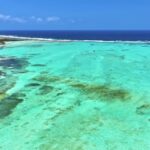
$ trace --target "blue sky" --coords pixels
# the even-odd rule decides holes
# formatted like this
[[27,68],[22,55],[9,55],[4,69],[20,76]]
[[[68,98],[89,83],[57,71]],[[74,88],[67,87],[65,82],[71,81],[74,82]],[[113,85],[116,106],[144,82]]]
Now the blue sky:
[[44,30],[82,30],[82,29],[86,30],[90,29],[91,30],[123,30],[121,29],[128,30],[146,30],[150,29],[150,0],[0,0],[0,30],[39,30],[37,29]]

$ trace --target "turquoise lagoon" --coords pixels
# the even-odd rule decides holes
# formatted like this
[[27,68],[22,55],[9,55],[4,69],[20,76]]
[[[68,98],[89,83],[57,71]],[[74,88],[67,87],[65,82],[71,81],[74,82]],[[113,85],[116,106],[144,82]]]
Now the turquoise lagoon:
[[5,46],[0,48],[0,150],[150,150],[150,43],[113,42],[75,41],[66,42],[54,41],[56,42],[40,41],[8,42]]

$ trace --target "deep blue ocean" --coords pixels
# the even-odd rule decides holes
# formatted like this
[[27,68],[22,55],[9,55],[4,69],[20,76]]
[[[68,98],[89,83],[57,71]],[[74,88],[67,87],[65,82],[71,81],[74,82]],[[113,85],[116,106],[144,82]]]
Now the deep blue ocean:
[[23,31],[0,31],[0,35],[9,35],[25,37],[43,38],[61,39],[79,40],[98,40],[111,41],[115,41],[119,40],[124,41],[150,41],[150,31],[74,31],[63,31],[65,30],[56,31],[52,30],[54,31],[48,30],[47,32],[46,30],[42,31],[25,31],[21,30]]

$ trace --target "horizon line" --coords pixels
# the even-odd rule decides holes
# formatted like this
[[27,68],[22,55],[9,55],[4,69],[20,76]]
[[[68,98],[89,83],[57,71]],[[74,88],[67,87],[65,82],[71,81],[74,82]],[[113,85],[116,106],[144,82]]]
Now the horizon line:
[[0,32],[11,31],[150,31],[150,29],[68,29],[70,30],[64,29],[6,29],[4,30],[0,29]]

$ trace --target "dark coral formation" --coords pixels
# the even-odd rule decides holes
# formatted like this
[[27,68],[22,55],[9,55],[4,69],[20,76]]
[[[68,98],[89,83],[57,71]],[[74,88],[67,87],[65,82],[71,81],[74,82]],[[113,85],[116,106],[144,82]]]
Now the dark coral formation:
[[28,64],[28,61],[27,60],[23,58],[7,57],[0,57],[0,69],[1,67],[0,74],[0,90],[1,92],[5,92],[15,86],[17,79],[16,73],[17,74],[21,72],[23,72],[27,71],[25,69]]
[[15,94],[9,95],[8,96],[7,91],[11,89],[15,86],[17,79],[16,73],[18,73],[18,71],[25,71],[26,66],[28,65],[28,61],[27,60],[23,58],[9,57],[0,57],[0,68],[1,66],[0,75],[0,119],[4,118],[12,113],[16,106],[24,100],[24,94],[23,96],[20,92]]
[[11,77],[7,76],[6,77],[6,78],[0,80],[0,119],[1,119],[9,115],[9,113],[10,115],[12,111],[21,101],[22,103],[22,99],[20,97],[22,96],[19,94],[14,94],[9,96],[7,93],[7,91],[13,87],[15,83],[15,79]]
[[13,87],[14,87],[16,78],[14,78],[10,76],[6,76],[6,78],[0,79],[0,93],[5,93],[10,89]]
[[50,76],[47,72],[43,72],[45,73],[42,73],[39,75],[33,78],[33,83],[32,83],[26,86],[30,87],[33,86],[37,87],[35,86],[39,87],[39,93],[37,94],[44,95],[51,93],[54,89],[54,87],[50,85],[50,84],[60,81],[60,78],[56,76]]
[[76,81],[72,79],[68,79],[62,78],[55,76],[51,76],[47,74],[42,74],[32,79],[35,80],[33,81],[39,82],[44,85],[46,85],[39,89],[45,91],[40,93],[48,93],[54,88],[48,85],[51,83],[55,83],[56,82],[66,84],[67,86],[71,86],[71,87],[81,91],[81,93],[82,93],[89,97],[93,99],[103,99],[109,101],[116,100],[125,101],[132,97],[131,96],[129,92],[129,91],[126,90],[121,88],[116,88],[110,85],[105,84],[107,85],[92,84],[80,82]]
[[19,95],[21,94],[18,93],[8,96],[4,94],[5,96],[1,99],[0,104],[0,119],[2,119],[6,117],[11,114],[16,107],[19,103],[23,102],[24,98],[23,100],[24,95]]
[[47,85],[43,85],[43,86],[39,88],[40,94],[43,95],[51,93],[54,89],[54,87]]
[[2,92],[0,92],[0,102],[7,96],[6,93]]
[[34,64],[31,66],[38,67],[45,67],[47,65],[43,64]]
[[136,108],[136,113],[139,115],[150,115],[150,104],[144,104]]
[[0,66],[6,68],[23,69],[22,68],[24,67],[28,64],[26,60],[27,59],[19,58],[9,57],[11,58],[0,58]]
[[30,83],[26,86],[29,87],[37,87],[41,85],[38,83]]
[[0,70],[0,77],[5,76],[6,76],[6,73],[5,72]]
[[83,83],[77,83],[79,82],[71,84],[72,87],[77,89],[81,91],[85,94],[93,98],[100,98],[98,99],[105,98],[103,99],[108,100],[110,101],[116,99],[123,101],[127,100],[130,96],[129,92],[123,89],[119,88],[114,88],[110,86],[106,85],[95,85]]
[[55,76],[51,76],[47,74],[40,74],[40,75],[32,79],[35,81],[41,82],[50,83],[60,81],[60,77]]

